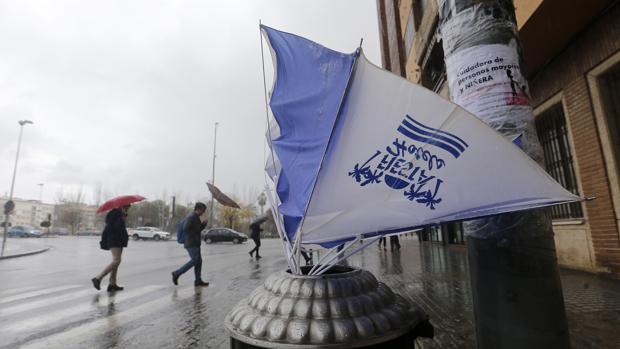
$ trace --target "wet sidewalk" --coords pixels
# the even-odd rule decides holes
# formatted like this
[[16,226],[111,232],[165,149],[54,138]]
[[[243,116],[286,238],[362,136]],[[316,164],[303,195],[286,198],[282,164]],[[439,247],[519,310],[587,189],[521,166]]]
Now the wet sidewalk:
[[[46,243],[48,238],[7,238],[6,243],[4,250],[0,252],[0,259],[6,259],[26,256],[41,253],[50,250]],[[0,233],[0,241],[2,240],[2,236]],[[1,246],[2,242],[0,242],[0,249],[2,248]]]
[[[472,299],[465,246],[444,246],[427,242],[419,244],[416,237],[401,238],[402,250],[394,252],[386,251],[373,246],[350,258],[349,264],[364,268],[372,272],[395,291],[417,304],[430,315],[431,321],[435,328],[436,337],[432,340],[424,339],[418,341],[422,348],[475,348],[475,334],[473,318]],[[606,278],[583,272],[561,269],[561,276],[571,339],[572,348],[616,348],[620,339],[618,332],[620,325],[620,281]]]

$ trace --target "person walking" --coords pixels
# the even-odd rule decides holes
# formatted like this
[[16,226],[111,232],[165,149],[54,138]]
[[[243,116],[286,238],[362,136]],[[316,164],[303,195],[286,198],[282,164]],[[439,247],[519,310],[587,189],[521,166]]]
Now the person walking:
[[390,236],[390,250],[392,251],[395,249],[400,249],[401,247],[400,242],[399,244],[399,239],[398,235],[392,235],[394,236]]
[[206,226],[208,221],[207,217],[203,220],[200,218],[206,210],[206,204],[199,202],[197,202],[192,213],[185,219],[185,223],[183,227],[184,237],[184,246],[190,257],[190,261],[189,261],[178,269],[172,272],[172,281],[174,285],[178,285],[178,278],[183,274],[193,267],[195,276],[194,285],[197,286],[208,286],[209,283],[203,281],[201,276],[202,262],[200,246],[201,248],[201,232]]
[[112,262],[107,266],[103,270],[99,275],[91,279],[93,286],[100,291],[100,285],[102,280],[106,275],[110,274],[109,283],[107,290],[109,292],[121,291],[125,289],[117,284],[117,274],[121,259],[123,248],[127,247],[128,239],[128,235],[125,223],[128,210],[131,205],[125,205],[120,208],[116,208],[107,213],[105,220],[106,224],[101,236],[100,244],[100,248],[104,250],[110,250],[112,257]]
[[379,238],[378,246],[380,250],[382,245],[383,245],[383,249],[386,250],[386,238],[387,237],[383,236]]
[[249,225],[249,227],[251,231],[251,233],[250,237],[252,238],[255,244],[254,248],[248,252],[252,258],[253,256],[254,258],[253,254],[256,253],[256,259],[258,259],[262,258],[259,253],[259,249],[261,245],[260,238],[260,232],[264,230],[260,228],[260,221],[256,221]]

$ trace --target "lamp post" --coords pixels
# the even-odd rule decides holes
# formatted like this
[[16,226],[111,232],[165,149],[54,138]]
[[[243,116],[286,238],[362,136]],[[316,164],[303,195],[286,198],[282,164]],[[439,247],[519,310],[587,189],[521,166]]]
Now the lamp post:
[[44,183],[40,183],[36,184],[39,186],[39,201],[42,202],[42,194]]
[[263,210],[264,212],[263,207],[265,206],[266,202],[266,196],[264,192],[263,192],[259,195],[258,199],[258,203],[261,209],[261,217],[264,215]]
[[[215,168],[216,150],[217,130],[218,122],[215,122],[214,133],[214,143],[213,156],[212,173],[212,177],[211,184],[215,186]],[[210,227],[213,227],[214,202],[214,197],[212,193],[210,212],[210,216],[209,221],[208,223]]]
[[17,166],[19,158],[21,143],[23,132],[23,126],[27,124],[33,124],[33,122],[29,120],[20,120],[18,122],[20,126],[20,131],[18,141],[17,151],[11,185],[9,199],[5,206],[5,218],[3,226],[4,227],[4,231],[2,249],[0,255],[4,255],[5,248],[7,235],[8,231],[9,217],[12,210],[14,206],[12,202],[14,190],[14,186],[16,177]]

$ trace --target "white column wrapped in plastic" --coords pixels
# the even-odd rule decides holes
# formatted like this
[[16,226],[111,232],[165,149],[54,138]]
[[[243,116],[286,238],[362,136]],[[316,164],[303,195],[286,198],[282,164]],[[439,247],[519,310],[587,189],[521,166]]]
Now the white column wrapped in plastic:
[[[478,348],[568,348],[570,344],[557,263],[550,215],[539,209],[523,212],[509,213],[465,223],[473,298]],[[534,160],[542,165],[542,152],[535,132],[528,85],[525,77],[513,3],[509,0],[482,1],[462,0],[438,0],[439,16],[439,28],[443,42],[447,75],[452,100],[519,145]]]

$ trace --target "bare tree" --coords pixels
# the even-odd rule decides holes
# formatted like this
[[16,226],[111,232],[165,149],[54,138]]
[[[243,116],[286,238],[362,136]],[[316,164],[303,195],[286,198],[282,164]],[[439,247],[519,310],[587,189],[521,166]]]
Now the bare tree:
[[128,213],[127,220],[127,225],[132,227],[141,226],[147,226],[158,227],[162,229],[166,229],[166,218],[169,214],[170,206],[165,201],[159,200],[152,201],[145,201],[132,205],[132,206]]
[[93,192],[93,203],[98,206],[103,202],[103,185],[100,183],[99,183],[94,187]]
[[84,196],[83,189],[79,188],[74,192],[65,197],[65,195],[62,186],[56,195],[56,199],[59,204],[57,207],[58,222],[61,226],[69,228],[72,234],[73,234],[79,229],[82,222],[85,208],[84,201]]

